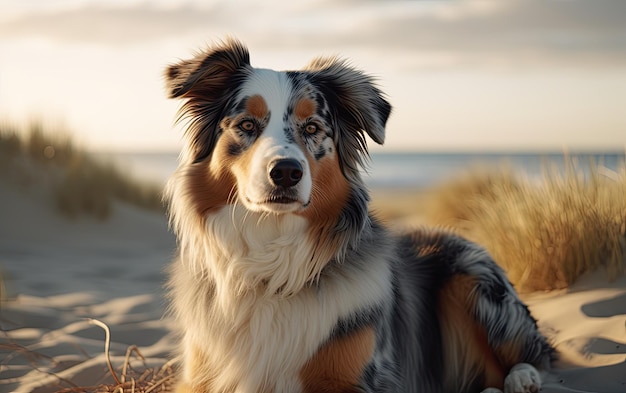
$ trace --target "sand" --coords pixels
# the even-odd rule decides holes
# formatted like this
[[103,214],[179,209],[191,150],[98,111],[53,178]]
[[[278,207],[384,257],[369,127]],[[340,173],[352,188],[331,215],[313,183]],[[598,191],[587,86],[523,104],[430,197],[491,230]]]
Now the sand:
[[116,205],[112,216],[103,222],[86,216],[71,221],[59,215],[52,204],[50,196],[37,190],[19,191],[0,183],[0,271],[5,278],[9,298],[0,307],[0,392],[49,392],[73,386],[67,380],[82,387],[113,381],[105,367],[104,348],[104,330],[89,323],[86,318],[95,318],[109,325],[111,333],[111,354],[116,365],[122,365],[127,348],[132,345],[138,346],[148,365],[161,365],[169,359],[174,340],[168,321],[163,319],[165,304],[163,297],[164,269],[174,253],[175,241],[163,216],[121,204]]
[[[0,392],[50,392],[75,385],[86,386],[113,382],[104,357],[104,329],[89,323],[89,318],[99,319],[110,327],[111,339],[110,349],[114,367],[122,367],[128,346],[136,345],[143,356],[147,367],[160,366],[167,362],[175,345],[170,322],[163,318],[165,308],[162,285],[165,279],[164,268],[174,253],[175,241],[161,215],[136,209],[122,204],[116,205],[112,216],[103,222],[87,217],[69,221],[58,214],[45,194],[19,191],[0,182],[0,269],[6,278],[10,298],[0,307]],[[524,295],[541,328],[553,340],[562,357],[546,380],[543,392],[626,392],[626,277],[609,284],[601,271],[586,276],[568,290]],[[145,366],[137,359],[132,364],[138,371]]]
[[626,392],[626,278],[622,277],[614,282],[607,282],[606,272],[598,271],[585,276],[567,290],[548,293],[527,295],[523,297],[529,306],[533,315],[539,322],[539,327],[554,341],[560,357],[548,378],[544,391],[549,392]]

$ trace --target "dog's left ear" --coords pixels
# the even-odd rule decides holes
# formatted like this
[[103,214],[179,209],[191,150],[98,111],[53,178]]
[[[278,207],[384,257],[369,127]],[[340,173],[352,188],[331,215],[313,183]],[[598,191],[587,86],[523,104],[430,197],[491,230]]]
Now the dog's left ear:
[[341,132],[348,132],[357,137],[359,150],[367,151],[363,133],[367,133],[377,144],[384,144],[386,122],[391,112],[391,106],[384,97],[383,93],[376,87],[372,77],[350,66],[344,61],[334,58],[319,58],[310,63],[306,70],[311,72],[310,79],[313,84],[321,90],[327,100],[331,110],[342,128]]

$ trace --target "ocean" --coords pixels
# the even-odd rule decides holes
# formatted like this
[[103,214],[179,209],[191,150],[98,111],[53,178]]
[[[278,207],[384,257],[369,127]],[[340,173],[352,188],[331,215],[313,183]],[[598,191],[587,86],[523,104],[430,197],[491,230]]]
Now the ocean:
[[[506,168],[529,178],[538,178],[547,171],[563,171],[570,163],[580,173],[588,173],[590,166],[597,166],[603,175],[612,176],[616,170],[624,166],[624,153],[612,152],[582,153],[489,153],[451,153],[417,152],[387,153],[373,152],[364,179],[370,188],[419,188],[432,186],[477,170],[498,170]],[[139,179],[164,183],[177,167],[178,153],[170,152],[162,153],[127,152],[107,154],[112,160]]]

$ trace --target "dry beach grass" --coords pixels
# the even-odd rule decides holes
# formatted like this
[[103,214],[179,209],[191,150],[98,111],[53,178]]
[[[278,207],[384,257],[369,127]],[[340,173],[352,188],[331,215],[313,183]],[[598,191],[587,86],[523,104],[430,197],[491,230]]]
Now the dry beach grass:
[[160,190],[158,185],[140,181],[129,176],[112,162],[99,158],[78,146],[66,131],[44,126],[42,122],[33,122],[23,130],[8,124],[0,124],[0,176],[19,187],[24,188],[43,186],[52,191],[56,207],[66,216],[73,217],[86,214],[103,219],[110,215],[113,201],[120,200],[144,208],[155,210],[161,210]]
[[[541,179],[528,179],[509,170],[474,172],[413,196],[412,193],[374,194],[374,207],[390,219],[408,215],[418,217],[418,222],[449,228],[486,247],[498,263],[504,268],[517,289],[523,292],[565,288],[573,283],[583,274],[601,267],[605,267],[611,280],[624,273],[626,259],[626,169],[622,166],[617,172],[592,164],[583,172],[576,163],[569,162],[565,172],[547,169]],[[420,201],[412,205],[406,201]]]

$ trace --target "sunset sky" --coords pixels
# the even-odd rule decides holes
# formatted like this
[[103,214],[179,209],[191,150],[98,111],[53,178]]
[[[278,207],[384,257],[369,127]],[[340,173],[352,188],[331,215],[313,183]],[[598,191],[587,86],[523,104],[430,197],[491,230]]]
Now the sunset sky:
[[181,130],[173,125],[179,103],[165,99],[162,76],[164,67],[223,37],[234,36],[249,45],[253,66],[280,69],[298,69],[318,55],[339,55],[376,77],[395,109],[387,127],[386,150],[622,150],[626,149],[626,0],[563,1],[481,1],[233,0],[228,1],[48,0],[0,0],[0,120],[16,123],[39,119],[70,129],[80,142],[95,150],[175,150],[180,146]]

